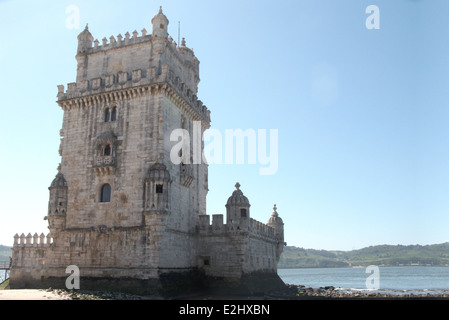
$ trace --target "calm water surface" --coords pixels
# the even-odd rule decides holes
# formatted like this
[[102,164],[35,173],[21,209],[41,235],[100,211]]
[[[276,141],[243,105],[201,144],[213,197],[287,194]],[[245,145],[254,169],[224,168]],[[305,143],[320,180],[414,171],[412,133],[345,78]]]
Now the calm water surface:
[[[358,291],[369,290],[394,294],[408,294],[412,293],[419,294],[438,294],[442,293],[449,294],[449,267],[417,266],[405,266],[401,267],[379,267],[379,290],[367,289],[367,281],[368,277],[372,276],[372,272],[366,272],[366,268],[308,268],[286,269],[278,269],[278,273],[282,280],[288,284],[303,285],[307,287],[317,288],[328,286],[334,286],[337,290],[350,291]],[[4,277],[4,272],[0,272],[0,283]]]
[[[401,267],[379,267],[379,289],[373,291],[391,293],[415,293],[420,294],[427,293],[431,294],[442,293],[449,294],[449,267],[417,266],[403,266]],[[328,286],[333,286],[340,290],[353,291],[368,290],[367,285],[367,278],[371,276],[371,272],[366,273],[366,268],[299,268],[297,269],[278,269],[278,274],[285,283],[299,285],[316,288]]]

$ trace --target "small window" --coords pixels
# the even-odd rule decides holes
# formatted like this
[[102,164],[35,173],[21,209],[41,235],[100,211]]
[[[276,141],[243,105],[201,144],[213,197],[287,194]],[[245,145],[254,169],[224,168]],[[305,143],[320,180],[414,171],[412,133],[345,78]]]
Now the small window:
[[163,192],[163,185],[159,184],[157,184],[156,187],[156,193],[158,194],[162,194]]
[[106,122],[110,121],[110,112],[109,108],[106,108],[105,111],[104,117],[104,121]]
[[117,115],[117,109],[115,106],[112,110],[111,117],[111,121],[116,121]]
[[164,29],[164,24],[160,24],[160,29]]
[[210,260],[208,259],[204,259],[203,262],[204,266],[209,266],[210,264]]
[[247,217],[247,210],[243,208],[241,210],[240,208],[241,216],[242,217]]
[[106,156],[110,156],[111,154],[111,149],[110,145],[108,145],[104,148],[103,155]]
[[111,186],[108,184],[104,184],[101,189],[100,200],[100,202],[110,202],[111,198]]

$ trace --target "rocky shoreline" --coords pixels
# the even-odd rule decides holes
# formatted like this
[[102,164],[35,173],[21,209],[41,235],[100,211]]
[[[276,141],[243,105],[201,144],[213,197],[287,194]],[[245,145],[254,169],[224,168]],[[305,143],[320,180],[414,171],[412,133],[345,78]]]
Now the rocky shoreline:
[[[426,293],[421,294],[407,293],[394,294],[381,292],[363,291],[349,291],[331,286],[316,288],[306,287],[302,285],[298,285],[286,284],[286,289],[274,291],[262,294],[246,295],[217,295],[204,293],[182,296],[168,298],[168,300],[332,300],[353,300],[364,299],[368,300],[372,299],[381,300],[445,300],[449,299],[449,293],[440,293],[436,294]],[[116,292],[51,289],[43,290],[58,295],[64,300],[167,300],[167,297],[155,296],[145,296]]]
[[315,288],[307,287],[302,285],[286,284],[286,289],[284,290],[271,292],[266,296],[274,298],[291,300],[310,299],[386,299],[391,300],[428,299],[435,299],[442,300],[449,299],[449,292],[447,293],[408,293],[404,292],[392,293],[370,291],[354,290],[344,290],[330,286]]
[[244,294],[218,294],[210,292],[204,292],[170,297],[139,295],[120,292],[98,291],[87,290],[45,289],[23,290],[1,289],[0,300],[11,298],[20,300],[24,299],[41,300],[39,299],[76,300],[449,300],[449,293],[432,293],[428,292],[418,293],[409,293],[399,291],[395,293],[358,290],[345,290],[331,286],[317,288],[307,287],[302,285],[286,284],[284,288],[263,293]]

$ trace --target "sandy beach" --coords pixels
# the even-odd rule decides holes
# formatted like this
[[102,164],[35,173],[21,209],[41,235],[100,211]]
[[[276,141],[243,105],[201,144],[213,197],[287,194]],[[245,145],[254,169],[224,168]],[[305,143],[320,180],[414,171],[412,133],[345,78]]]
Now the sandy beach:
[[70,299],[70,296],[63,294],[59,294],[55,291],[51,291],[36,289],[12,289],[10,290],[0,290],[0,300],[66,300]]

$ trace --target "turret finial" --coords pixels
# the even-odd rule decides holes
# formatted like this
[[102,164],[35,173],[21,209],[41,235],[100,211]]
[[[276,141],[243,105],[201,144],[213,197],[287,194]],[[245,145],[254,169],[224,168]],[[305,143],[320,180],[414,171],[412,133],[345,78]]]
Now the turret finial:
[[274,204],[272,216],[273,216],[277,217],[278,215],[277,211],[277,207],[276,204]]
[[235,185],[235,186],[238,191],[241,185],[240,185],[238,181]]

